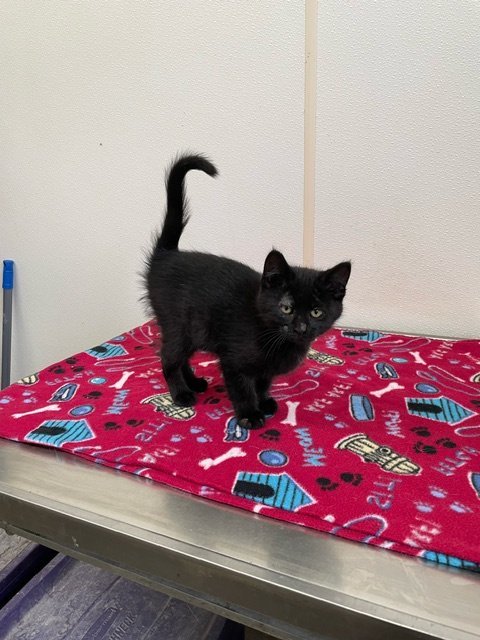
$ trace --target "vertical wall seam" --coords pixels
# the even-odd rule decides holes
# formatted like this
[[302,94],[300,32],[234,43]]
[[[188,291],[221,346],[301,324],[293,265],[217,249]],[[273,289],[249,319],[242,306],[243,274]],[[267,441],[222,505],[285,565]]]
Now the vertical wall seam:
[[317,93],[316,89],[317,61],[317,0],[305,0],[305,81],[304,104],[304,204],[303,227],[303,265],[310,267],[314,265],[315,202],[315,165],[316,143],[316,109]]

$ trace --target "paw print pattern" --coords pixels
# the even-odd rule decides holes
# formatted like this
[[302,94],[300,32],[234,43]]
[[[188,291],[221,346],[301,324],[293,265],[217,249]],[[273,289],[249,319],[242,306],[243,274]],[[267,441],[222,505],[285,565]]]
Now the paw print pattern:
[[[345,483],[350,484],[353,486],[358,486],[362,481],[362,475],[357,473],[344,472],[340,474],[340,480]],[[324,477],[320,477],[316,479],[317,483],[323,491],[331,491],[336,489],[341,485],[337,482],[333,482],[330,478]]]
[[132,419],[128,419],[126,422],[127,425],[131,427],[137,427],[144,423],[144,420]]
[[116,422],[112,421],[107,421],[109,422],[104,423],[104,428],[107,430],[114,430],[119,429],[123,426],[122,425]]
[[355,344],[351,343],[344,343],[343,347],[347,347],[345,351],[343,351],[343,355],[351,355],[351,356],[360,354],[361,353],[371,353],[372,349],[367,347],[365,348],[359,348],[357,349]]
[[[417,442],[414,448],[417,453],[429,453],[431,454],[436,453],[436,448],[431,445],[427,445],[421,442]],[[458,445],[449,438],[447,437],[443,437],[435,440],[435,444],[442,446],[449,449],[454,449]],[[432,434],[428,428],[421,426],[417,427],[414,427],[410,430],[417,435],[423,438],[429,438]]]
[[281,432],[275,429],[268,429],[259,436],[263,438],[270,441],[276,441],[280,440]]
[[212,438],[208,435],[201,435],[197,437],[197,442],[203,444],[207,443],[212,442]]
[[430,513],[434,510],[434,506],[432,504],[420,501],[418,501],[414,503],[417,510],[421,512],[422,513]]
[[[65,360],[65,364],[69,365],[72,372],[77,373],[82,372],[85,367],[76,365],[77,361],[78,361],[76,357],[70,357]],[[57,363],[48,369],[48,371],[59,375],[66,373],[66,367],[61,363]]]
[[450,509],[455,512],[460,514],[471,513],[472,513],[472,509],[469,507],[457,501],[454,502],[450,504]]
[[448,493],[447,491],[439,487],[435,486],[430,486],[429,489],[430,495],[438,499],[443,499],[447,497]]
[[190,433],[196,437],[196,441],[201,444],[208,443],[212,441],[212,439],[209,435],[204,432],[205,431],[203,427],[191,427],[190,429]]
[[[469,507],[458,501],[453,501],[448,507],[453,511],[459,514],[472,513],[472,509]],[[432,497],[439,499],[444,499],[448,497],[448,493],[445,489],[435,486],[429,486],[429,492]],[[417,504],[415,505],[424,503],[414,503]]]
[[422,437],[428,437],[432,434],[431,433],[427,428],[419,426],[420,427],[415,427],[411,429],[412,432]]
[[331,482],[333,481],[328,478],[324,477],[320,477],[316,479],[317,483],[323,491],[331,491],[336,489],[339,485],[339,483],[335,482]]
[[457,446],[455,442],[448,438],[441,438],[437,440],[434,443],[440,445],[446,448],[453,449]]
[[60,365],[56,365],[54,366],[49,368],[48,371],[57,374],[61,374],[65,373],[65,369],[61,366]]
[[352,484],[354,486],[358,486],[362,481],[362,475],[358,473],[353,473],[345,472],[340,475],[340,478],[343,482]]
[[87,399],[94,400],[98,399],[103,395],[102,392],[98,391],[92,391],[82,396]]
[[37,402],[37,399],[31,394],[21,394],[24,396],[23,403],[28,404],[32,404]]
[[[203,402],[203,404],[217,404],[221,402],[221,398],[220,398],[216,396],[208,396]],[[215,385],[213,388],[216,393],[220,394],[224,394],[226,390],[225,386],[221,385]]]
[[[104,428],[107,430],[114,430],[119,429],[123,427],[123,425],[117,422],[113,421],[109,421],[105,423],[104,424]],[[132,419],[128,419],[126,422],[127,425],[131,427],[137,427],[144,423],[144,421],[142,420]]]
[[432,455],[437,453],[437,449],[436,448],[432,446],[419,441],[413,447],[416,453],[423,453]]

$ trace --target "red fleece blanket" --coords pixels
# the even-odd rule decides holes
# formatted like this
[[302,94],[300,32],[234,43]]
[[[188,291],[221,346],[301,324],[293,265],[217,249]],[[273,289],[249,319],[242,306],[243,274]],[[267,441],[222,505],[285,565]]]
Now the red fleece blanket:
[[235,420],[214,355],[198,353],[192,363],[197,374],[207,378],[210,386],[193,408],[181,408],[172,402],[156,355],[160,340],[154,323],[148,323],[18,381],[0,393],[0,437],[53,447],[217,501],[332,534],[446,564],[480,571],[480,340],[445,340],[387,334],[372,330],[332,330],[317,340],[304,363],[294,373],[275,379],[272,393],[280,407],[260,430],[246,431]]

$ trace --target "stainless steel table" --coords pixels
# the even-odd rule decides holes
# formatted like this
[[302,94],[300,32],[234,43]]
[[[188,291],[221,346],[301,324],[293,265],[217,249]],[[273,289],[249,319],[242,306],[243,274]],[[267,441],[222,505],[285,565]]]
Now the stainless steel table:
[[419,560],[347,541],[197,498],[138,477],[104,468],[61,452],[0,440],[0,526],[69,555],[97,565],[240,622],[252,628],[282,639],[383,640],[434,638],[453,640],[480,640],[480,575],[444,567],[430,566]]

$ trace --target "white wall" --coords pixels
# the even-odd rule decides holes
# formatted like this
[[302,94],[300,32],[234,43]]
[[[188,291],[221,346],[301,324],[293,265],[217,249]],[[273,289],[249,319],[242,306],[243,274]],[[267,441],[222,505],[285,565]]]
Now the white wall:
[[[260,268],[266,252],[275,244],[293,261],[302,262],[303,203],[304,9],[302,1],[148,0],[33,2],[3,1],[0,5],[0,258],[13,258],[17,264],[12,375],[14,379],[144,321],[138,272],[142,269],[142,252],[161,217],[164,201],[163,170],[177,150],[190,149],[208,153],[221,171],[218,181],[193,172],[187,180],[193,214],[181,246],[226,254]],[[479,203],[480,129],[479,37],[480,3],[460,0],[323,2],[318,3],[318,46],[316,156],[315,261],[321,267],[351,256],[354,268],[343,324],[453,335],[480,335]]]
[[355,263],[343,322],[347,324],[455,336],[480,336],[480,2],[459,0],[339,2],[335,0],[321,0],[318,13],[316,215],[315,255],[320,265],[337,259],[339,251]]
[[182,241],[182,246],[226,254],[259,268],[274,243],[293,261],[302,262],[304,9],[301,2],[198,0],[184,2],[151,0],[32,2],[5,0],[0,4],[0,165],[1,257],[16,260],[12,380],[136,325],[145,320],[138,275],[142,267],[142,250],[150,245],[151,232],[163,216],[165,167],[178,150],[190,149],[207,153],[217,165],[221,176],[216,180],[194,172],[187,179],[193,216]]

